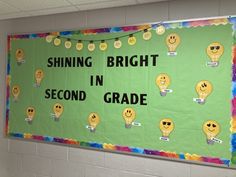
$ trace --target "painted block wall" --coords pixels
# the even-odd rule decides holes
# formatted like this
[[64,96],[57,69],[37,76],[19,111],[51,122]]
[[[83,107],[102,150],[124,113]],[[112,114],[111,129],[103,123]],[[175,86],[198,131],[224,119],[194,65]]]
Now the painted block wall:
[[236,170],[231,170],[176,162],[132,156],[67,147],[48,144],[5,139],[3,134],[5,105],[6,42],[8,33],[41,32],[67,30],[85,28],[91,28],[106,27],[128,25],[151,22],[195,18],[230,15],[236,15],[236,0],[199,0],[195,1],[189,0],[175,0],[175,1],[155,3],[142,5],[79,12],[44,16],[23,18],[10,20],[0,21],[0,117],[0,176],[3,177],[236,177]]

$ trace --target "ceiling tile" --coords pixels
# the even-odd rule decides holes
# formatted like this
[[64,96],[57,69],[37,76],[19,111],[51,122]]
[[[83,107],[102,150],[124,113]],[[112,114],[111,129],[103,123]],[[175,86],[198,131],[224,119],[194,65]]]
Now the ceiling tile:
[[19,11],[20,10],[16,8],[9,5],[5,3],[0,1],[0,14],[8,13],[15,12]]
[[[38,15],[42,15],[55,14],[67,12],[72,12],[80,10],[89,10],[106,8],[133,5],[147,3],[165,1],[169,1],[167,0],[0,0],[0,19],[6,19],[13,18],[26,17],[30,15],[36,16]],[[16,13],[19,12],[19,14]]]
[[84,10],[99,9],[112,7],[116,7],[125,6],[132,5],[136,4],[136,1],[134,0],[121,0],[117,1],[117,0],[115,1],[106,1],[98,2],[87,4],[76,5],[78,6],[76,7],[80,10]]
[[10,5],[23,11],[38,10],[42,9],[55,8],[60,7],[72,5],[67,1],[65,0],[0,0]]
[[69,12],[73,12],[78,11],[76,7],[70,6],[66,6],[68,7],[55,8],[49,9],[37,10],[33,11],[29,11],[27,12],[34,16],[44,15],[53,14],[64,13]]

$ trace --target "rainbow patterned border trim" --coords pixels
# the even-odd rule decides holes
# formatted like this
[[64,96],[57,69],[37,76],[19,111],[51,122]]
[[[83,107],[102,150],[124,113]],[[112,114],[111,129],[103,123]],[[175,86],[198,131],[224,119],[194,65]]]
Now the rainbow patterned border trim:
[[72,139],[68,139],[58,138],[46,136],[40,136],[28,134],[16,133],[10,133],[7,135],[11,137],[22,138],[32,140],[42,141],[58,143],[64,144],[75,145],[82,147],[88,147],[92,148],[108,150],[113,151],[126,152],[138,154],[148,155],[166,157],[174,159],[190,160],[194,161],[211,163],[225,165],[229,166],[231,160],[225,159],[216,158],[200,156],[195,154],[192,155],[187,153],[187,154],[182,153],[178,154],[174,152],[159,151],[157,150],[144,149],[135,147],[122,146],[104,143],[103,144],[94,142],[80,142],[76,140]]
[[[169,23],[163,23],[133,26],[119,27],[107,28],[93,29],[74,31],[53,32],[49,33],[26,34],[20,35],[8,35],[8,56],[7,71],[7,75],[6,82],[7,80],[6,105],[6,113],[5,132],[6,136],[11,137],[23,139],[34,140],[48,142],[52,142],[62,144],[75,145],[81,147],[87,147],[112,151],[126,152],[161,157],[165,157],[173,159],[178,159],[209,163],[227,166],[236,165],[236,17],[230,17],[226,18],[210,19],[204,20],[188,21]],[[173,152],[154,150],[123,146],[116,145],[104,143],[103,144],[94,142],[81,142],[77,140],[64,138],[59,138],[55,137],[34,135],[25,133],[15,133],[9,132],[9,127],[8,127],[10,107],[9,103],[10,97],[10,57],[11,59],[10,52],[11,48],[10,43],[11,40],[23,39],[44,38],[48,35],[62,36],[66,36],[82,34],[87,35],[103,33],[126,32],[143,30],[149,28],[156,29],[159,25],[163,25],[166,29],[181,28],[185,28],[205,26],[216,25],[221,25],[232,24],[233,26],[233,33],[234,41],[232,49],[232,113],[232,117],[230,122],[231,126],[230,128],[231,134],[231,151],[232,155],[231,160],[214,157],[207,157],[194,154],[184,153],[176,154],[178,153]]]
[[232,56],[232,108],[231,106],[232,110],[231,127],[230,129],[232,134],[231,135],[231,153],[232,151],[231,162],[232,164],[236,164],[236,22],[234,19],[233,28],[234,26],[233,35],[233,39]]
[[[62,36],[79,35],[79,34],[88,35],[94,34],[105,33],[125,32],[136,31],[143,30],[149,28],[156,29],[159,25],[163,25],[166,29],[183,28],[185,27],[189,28],[191,27],[208,26],[214,25],[229,24],[234,24],[236,21],[236,17],[231,17],[227,18],[223,18],[206,20],[188,21],[179,22],[167,23],[163,22],[163,23],[150,24],[135,26],[115,27],[109,28],[89,29],[86,30],[70,31],[55,32],[45,33],[30,34],[12,35],[8,35],[11,40],[17,39],[21,39],[44,38],[48,35]],[[234,30],[236,30],[236,27],[234,27]]]

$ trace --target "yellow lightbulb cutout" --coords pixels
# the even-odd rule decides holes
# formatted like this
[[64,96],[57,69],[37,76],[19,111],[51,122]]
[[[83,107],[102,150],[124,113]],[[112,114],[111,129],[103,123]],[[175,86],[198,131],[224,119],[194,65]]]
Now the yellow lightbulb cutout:
[[108,46],[106,42],[104,41],[106,40],[102,40],[100,44],[99,43],[99,47],[101,51],[105,51],[106,50]]
[[210,145],[214,144],[214,142],[213,138],[215,138],[220,132],[220,126],[216,121],[212,120],[210,120],[206,121],[203,125],[203,127],[202,127],[207,139],[207,144],[211,144]]
[[165,27],[163,25],[159,25],[156,29],[156,33],[159,35],[161,35],[165,33]]
[[207,54],[209,57],[211,61],[209,64],[209,65],[215,67],[213,66],[218,66],[219,64],[219,60],[221,56],[222,56],[224,52],[224,48],[223,45],[222,45],[218,42],[214,42],[212,43],[208,46],[206,50]]
[[42,81],[44,77],[44,73],[42,69],[37,69],[35,72],[35,86],[38,87],[40,86]]
[[30,124],[31,124],[34,118],[36,113],[35,108],[30,106],[30,107],[27,108],[26,111],[27,118],[24,120],[26,121]]
[[128,44],[131,45],[135,45],[136,43],[136,38],[132,35],[134,34],[130,34],[128,40]]
[[55,46],[59,46],[61,44],[61,40],[59,36],[55,38],[53,42]]
[[180,39],[179,35],[175,33],[173,33],[169,34],[166,38],[166,43],[168,47],[168,55],[174,55],[178,54],[176,52],[176,50],[180,43]]
[[174,124],[172,120],[173,119],[167,118],[165,118],[161,120],[159,124],[159,127],[162,133],[162,138],[167,138],[162,140],[167,140],[167,141],[169,140],[169,136],[170,134],[174,129]]
[[53,39],[53,35],[47,35],[46,38],[46,42],[51,43]]
[[20,95],[20,89],[19,85],[15,85],[12,87],[12,91],[13,99],[15,102],[18,101],[19,93]]
[[145,29],[143,35],[143,39],[146,40],[150,40],[152,36],[152,33],[147,29]]
[[53,105],[53,110],[54,114],[52,116],[56,122],[57,121],[58,121],[62,114],[64,110],[64,106],[62,104],[58,103],[57,103]]
[[91,52],[95,50],[95,43],[94,45],[93,41],[90,41],[89,45],[88,43],[88,50]]
[[125,120],[125,128],[131,128],[132,126],[132,124],[136,117],[136,113],[134,109],[132,108],[125,108],[123,111],[122,115],[124,120]]
[[72,44],[70,39],[67,39],[67,41],[65,41],[64,45],[66,49],[70,49],[72,45]]
[[117,49],[121,48],[122,44],[121,40],[118,38],[116,38],[114,43],[114,47]]
[[23,50],[24,49],[17,49],[15,53],[16,61],[18,65],[20,65],[25,62],[24,57],[25,59],[25,54]]
[[158,87],[160,91],[160,95],[162,96],[166,96],[166,95],[168,91],[169,90],[167,90],[169,86],[171,81],[169,76],[165,73],[163,73],[159,74],[156,78],[156,84]]
[[76,48],[79,52],[80,51],[83,49],[83,44],[81,40],[78,40],[77,45],[76,43]]
[[198,99],[195,101],[198,102],[200,104],[204,104],[206,100],[206,99],[211,93],[213,89],[213,88],[212,84],[208,81],[207,80],[203,80],[199,82],[198,82],[196,86],[195,85],[195,89],[198,95]]
[[90,132],[95,132],[96,130],[96,128],[100,122],[100,118],[98,114],[94,112],[93,112],[89,114],[88,119],[88,123],[90,128]]

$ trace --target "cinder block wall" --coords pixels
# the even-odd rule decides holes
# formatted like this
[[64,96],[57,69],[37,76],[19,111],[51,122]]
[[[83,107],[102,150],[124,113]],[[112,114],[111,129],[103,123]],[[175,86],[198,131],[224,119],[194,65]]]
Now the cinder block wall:
[[5,91],[6,39],[7,33],[38,32],[71,29],[104,27],[128,25],[150,22],[206,17],[228,15],[236,15],[236,0],[199,0],[195,1],[189,0],[175,0],[177,1],[155,3],[135,6],[105,9],[72,13],[17,19],[12,20],[0,21],[0,113],[0,176],[3,177],[236,177],[236,170],[231,170],[181,163],[124,155],[94,151],[40,143],[9,140],[3,137],[5,103]]

